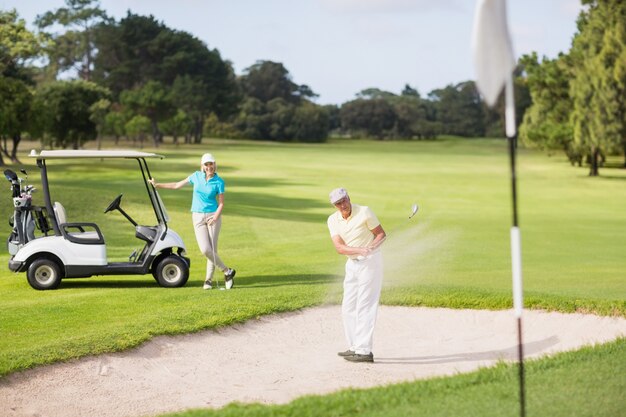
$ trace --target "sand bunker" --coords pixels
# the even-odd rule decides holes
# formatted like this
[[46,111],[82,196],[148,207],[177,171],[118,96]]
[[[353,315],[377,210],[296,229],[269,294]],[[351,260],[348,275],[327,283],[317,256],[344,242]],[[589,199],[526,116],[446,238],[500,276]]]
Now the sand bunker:
[[[284,403],[306,394],[323,394],[349,387],[367,387],[471,371],[494,364],[499,360],[515,361],[517,357],[516,321],[511,311],[462,310],[381,306],[376,327],[374,346],[375,364],[351,363],[336,356],[336,351],[346,350],[338,306],[326,306],[290,313],[270,316],[218,331],[210,331],[175,337],[158,337],[136,349],[120,353],[99,355],[13,374],[0,379],[0,415],[9,417],[22,416],[71,417],[95,416],[138,417],[195,408],[220,407],[232,402]],[[626,319],[577,314],[567,314],[526,311],[524,317],[524,340],[526,357],[532,358],[593,344],[603,343],[626,335]]]

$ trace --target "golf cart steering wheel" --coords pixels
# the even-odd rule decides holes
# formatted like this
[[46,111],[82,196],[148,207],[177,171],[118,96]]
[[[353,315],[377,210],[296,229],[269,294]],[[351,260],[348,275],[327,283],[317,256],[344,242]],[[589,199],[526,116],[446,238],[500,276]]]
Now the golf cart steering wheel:
[[110,211],[118,209],[120,205],[123,194],[121,194],[115,198],[109,205],[105,210],[104,213],[106,213]]

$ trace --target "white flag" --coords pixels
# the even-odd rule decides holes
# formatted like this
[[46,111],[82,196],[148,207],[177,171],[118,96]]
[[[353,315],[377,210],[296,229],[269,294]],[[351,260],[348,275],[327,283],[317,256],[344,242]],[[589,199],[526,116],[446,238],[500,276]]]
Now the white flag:
[[478,89],[482,94],[489,107],[494,105],[502,89],[515,68],[515,61],[508,29],[506,14],[506,0],[478,0],[475,15],[472,42],[472,46],[476,75],[476,81]]

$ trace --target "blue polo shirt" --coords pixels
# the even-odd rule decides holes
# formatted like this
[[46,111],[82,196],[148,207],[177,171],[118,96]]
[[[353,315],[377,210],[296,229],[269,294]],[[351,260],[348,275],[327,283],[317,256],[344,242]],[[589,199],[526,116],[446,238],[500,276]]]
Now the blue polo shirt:
[[225,185],[223,180],[215,173],[213,177],[207,180],[204,172],[200,171],[197,171],[188,177],[189,183],[193,185],[193,193],[191,211],[201,213],[212,213],[216,211],[218,207],[217,196],[225,192]]

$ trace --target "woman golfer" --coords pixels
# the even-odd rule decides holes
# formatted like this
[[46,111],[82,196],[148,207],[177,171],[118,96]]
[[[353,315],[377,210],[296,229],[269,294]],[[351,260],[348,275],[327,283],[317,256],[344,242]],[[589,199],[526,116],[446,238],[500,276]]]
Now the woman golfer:
[[156,188],[179,189],[188,184],[193,185],[193,193],[191,209],[195,235],[200,249],[207,259],[206,275],[203,289],[211,289],[213,285],[213,275],[216,266],[224,273],[226,289],[231,289],[234,284],[235,270],[226,266],[217,253],[218,239],[221,226],[221,215],[224,205],[224,198],[225,184],[222,178],[218,176],[216,162],[212,154],[206,153],[202,156],[200,169],[181,181],[169,183],[158,183],[152,178],[148,181]]

